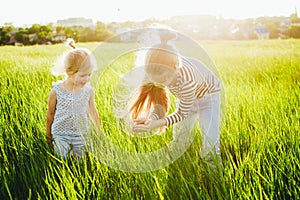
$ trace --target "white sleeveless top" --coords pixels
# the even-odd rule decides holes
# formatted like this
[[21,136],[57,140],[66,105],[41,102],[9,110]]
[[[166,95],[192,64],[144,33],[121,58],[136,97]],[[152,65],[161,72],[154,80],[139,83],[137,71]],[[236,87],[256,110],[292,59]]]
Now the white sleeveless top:
[[75,143],[79,142],[80,144],[83,135],[90,131],[90,122],[88,117],[89,103],[90,89],[90,85],[86,84],[81,90],[73,94],[68,92],[61,87],[59,82],[53,83],[56,94],[57,101],[55,114],[54,119],[51,130],[54,139],[58,138],[66,140]]

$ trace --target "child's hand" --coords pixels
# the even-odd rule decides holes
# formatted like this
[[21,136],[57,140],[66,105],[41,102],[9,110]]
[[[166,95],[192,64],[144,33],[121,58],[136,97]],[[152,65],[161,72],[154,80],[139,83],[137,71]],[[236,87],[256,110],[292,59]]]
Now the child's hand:
[[131,129],[132,129],[133,132],[143,132],[152,130],[152,124],[153,120],[146,118],[141,118],[143,119],[139,119],[135,120],[135,121]]
[[158,128],[166,125],[164,124],[166,123],[164,119],[155,120],[149,119],[145,121],[143,122],[145,123],[135,124],[133,125],[132,130],[134,132],[141,132],[150,131],[156,128]]
[[53,142],[52,138],[48,137],[47,138],[47,143],[51,146],[53,147],[54,145],[53,146]]
[[150,118],[149,120],[149,118],[142,117],[144,118],[139,118],[134,120],[134,126],[140,124],[145,124],[149,123]]

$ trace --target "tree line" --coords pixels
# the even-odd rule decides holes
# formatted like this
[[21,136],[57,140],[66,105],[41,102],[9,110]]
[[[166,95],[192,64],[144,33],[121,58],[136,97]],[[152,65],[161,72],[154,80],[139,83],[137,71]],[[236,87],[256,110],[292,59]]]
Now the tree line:
[[214,16],[184,16],[174,17],[168,20],[159,21],[153,18],[138,22],[130,21],[117,23],[117,22],[106,24],[100,21],[96,22],[95,28],[79,26],[66,27],[62,26],[55,26],[51,23],[47,25],[34,24],[30,27],[26,28],[21,27],[17,28],[10,24],[4,26],[0,26],[0,45],[12,45],[18,43],[23,45],[46,44],[62,43],[67,38],[73,38],[77,42],[95,42],[104,41],[111,37],[115,36],[118,28],[132,29],[146,27],[154,23],[157,23],[167,25],[177,30],[181,30],[183,33],[196,39],[234,39],[238,40],[245,39],[257,39],[257,35],[255,35],[253,30],[258,27],[266,29],[268,33],[268,39],[287,38],[300,38],[300,17],[299,19],[296,12],[287,17],[260,17],[255,19],[235,20],[218,18]]
[[30,27],[26,28],[21,27],[16,29],[13,25],[6,25],[0,27],[0,45],[13,45],[17,43],[24,45],[45,44],[52,44],[59,43],[63,42],[66,38],[72,38],[78,42],[84,42],[103,41],[115,35],[113,32],[107,29],[107,26],[103,23],[98,21],[94,29],[89,27],[77,26],[70,27],[56,26],[54,27],[51,23],[47,25],[34,24]]

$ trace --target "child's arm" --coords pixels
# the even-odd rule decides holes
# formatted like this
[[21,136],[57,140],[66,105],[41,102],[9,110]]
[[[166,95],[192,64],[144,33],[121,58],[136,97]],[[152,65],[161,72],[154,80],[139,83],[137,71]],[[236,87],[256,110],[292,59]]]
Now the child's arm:
[[96,127],[100,129],[100,122],[97,107],[96,109],[95,99],[94,95],[95,96],[94,92],[95,93],[93,88],[92,87],[90,91],[89,108],[89,113],[90,117],[92,120],[92,121]]
[[54,89],[52,89],[49,96],[48,101],[48,107],[46,117],[46,134],[47,140],[50,145],[52,145],[52,140],[51,127],[54,120],[54,117],[56,109],[56,93]]
[[153,111],[150,116],[150,118],[155,119],[160,119],[165,117],[166,109],[162,106],[158,104],[154,104],[156,105],[153,105]]

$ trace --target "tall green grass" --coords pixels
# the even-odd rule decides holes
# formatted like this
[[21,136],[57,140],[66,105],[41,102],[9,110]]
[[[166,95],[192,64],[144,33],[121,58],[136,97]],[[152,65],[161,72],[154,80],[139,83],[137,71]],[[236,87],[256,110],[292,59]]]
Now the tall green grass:
[[[300,81],[300,40],[271,40],[269,41],[207,41],[200,43],[215,63],[223,82],[225,99],[225,111],[222,116],[221,141],[223,168],[213,169],[203,161],[199,160],[197,152],[201,142],[199,130],[194,142],[183,156],[171,164],[161,169],[145,173],[136,173],[120,171],[100,162],[97,157],[90,155],[80,161],[73,159],[62,160],[54,156],[53,151],[46,143],[45,131],[47,100],[51,84],[58,79],[51,75],[49,70],[56,58],[67,48],[63,45],[22,47],[0,47],[0,154],[0,199],[297,199],[300,195],[300,146],[299,123]],[[149,151],[163,146],[172,139],[171,132],[146,139],[129,137],[114,127],[115,120],[110,109],[111,101],[109,97],[113,84],[102,80],[96,86],[96,100],[103,129],[108,138],[120,147],[129,151]],[[126,67],[134,62],[134,57],[130,54],[114,65]],[[114,48],[120,48],[115,44],[110,44],[104,56],[111,56]],[[98,46],[94,43],[80,45],[92,50]],[[96,73],[94,78],[101,77]]]

